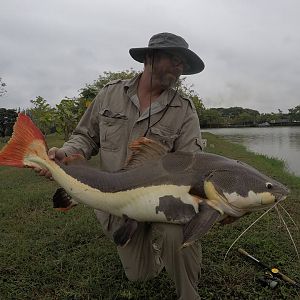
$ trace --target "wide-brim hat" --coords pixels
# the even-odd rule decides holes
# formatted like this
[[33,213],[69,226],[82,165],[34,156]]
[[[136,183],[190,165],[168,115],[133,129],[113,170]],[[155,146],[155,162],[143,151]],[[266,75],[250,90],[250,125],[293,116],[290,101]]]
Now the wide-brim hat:
[[181,37],[171,33],[163,32],[165,33],[159,33],[151,37],[148,44],[148,47],[138,48],[132,48],[128,51],[133,59],[141,63],[143,63],[145,59],[146,53],[152,50],[165,50],[169,52],[176,51],[176,54],[178,54],[184,59],[186,63],[183,68],[183,75],[189,75],[198,73],[202,71],[205,67],[204,63],[198,55],[189,49],[188,43]]

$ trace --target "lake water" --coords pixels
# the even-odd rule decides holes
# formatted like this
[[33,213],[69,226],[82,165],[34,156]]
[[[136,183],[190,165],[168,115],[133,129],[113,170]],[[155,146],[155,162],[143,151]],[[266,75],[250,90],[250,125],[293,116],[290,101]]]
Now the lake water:
[[273,127],[251,128],[232,128],[210,129],[203,130],[223,137],[229,140],[229,141],[242,144],[246,146],[248,150],[258,153],[267,155],[267,156],[281,159],[285,161],[286,167],[290,172],[300,177],[300,129],[299,125],[294,127]]

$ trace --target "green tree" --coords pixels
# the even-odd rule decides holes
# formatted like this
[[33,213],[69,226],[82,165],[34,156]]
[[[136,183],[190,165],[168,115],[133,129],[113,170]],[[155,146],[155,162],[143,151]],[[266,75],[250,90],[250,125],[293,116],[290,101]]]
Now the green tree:
[[87,100],[91,100],[95,98],[99,91],[108,83],[115,80],[122,79],[130,79],[134,77],[134,76],[138,74],[138,72],[132,69],[129,70],[121,71],[116,72],[106,71],[102,74],[104,75],[99,75],[98,79],[93,82],[92,84],[88,84],[83,88],[79,90],[80,92],[80,97]]
[[296,106],[295,108],[289,109],[290,122],[291,121],[300,121],[300,105]]
[[15,122],[17,117],[17,113],[15,109],[10,109],[0,108],[0,137],[9,136],[11,136],[13,130],[13,126]]
[[51,108],[51,107],[43,97],[37,95],[36,99],[30,101],[33,105],[33,107],[28,110],[28,114],[30,115],[32,119],[35,123],[45,135],[50,133],[51,129],[54,125],[55,109]]
[[246,108],[238,107],[231,107],[229,108],[214,108],[221,114],[223,121],[223,123],[229,125],[251,125],[256,124],[260,114],[259,113],[258,111]]
[[68,140],[72,132],[76,126],[84,112],[86,108],[85,106],[86,104],[83,100],[82,98],[78,99],[71,99],[68,98],[61,100],[61,102],[57,105],[56,106],[55,123],[57,132],[58,132],[64,135],[64,140]]
[[193,85],[187,85],[185,81],[187,77],[183,77],[183,78],[179,80],[179,91],[185,96],[192,100],[194,104],[199,118],[203,113],[205,109],[204,105],[202,100],[198,94],[193,88]]
[[207,109],[203,110],[200,116],[200,123],[201,127],[205,128],[207,127],[209,128],[214,127],[218,127],[224,124],[224,120],[218,110],[214,108],[209,108],[211,109]]
[[253,125],[254,121],[253,123],[253,116],[249,113],[245,111],[243,111],[243,112],[236,116],[234,120],[234,123],[238,125]]

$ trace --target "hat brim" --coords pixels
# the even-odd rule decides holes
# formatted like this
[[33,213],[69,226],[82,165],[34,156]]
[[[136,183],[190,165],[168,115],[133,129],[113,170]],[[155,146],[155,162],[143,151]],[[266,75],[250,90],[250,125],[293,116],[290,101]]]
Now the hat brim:
[[185,60],[187,64],[187,65],[184,66],[182,75],[188,75],[195,74],[201,72],[204,68],[205,67],[204,63],[199,56],[192,51],[186,48],[180,47],[145,47],[141,48],[132,48],[128,51],[133,59],[141,63],[143,63],[147,52],[151,51],[152,50],[160,50],[175,51],[181,55]]

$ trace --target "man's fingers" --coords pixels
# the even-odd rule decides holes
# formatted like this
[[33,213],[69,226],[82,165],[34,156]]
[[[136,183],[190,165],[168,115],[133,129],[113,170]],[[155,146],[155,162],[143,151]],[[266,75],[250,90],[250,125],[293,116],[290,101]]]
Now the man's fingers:
[[[48,157],[52,160],[56,159],[60,161],[62,161],[65,156],[65,155],[64,151],[56,147],[53,147],[49,149],[48,153]],[[48,171],[50,170],[39,168],[40,167],[35,167],[34,170],[39,176],[44,176],[49,179],[52,180],[53,180],[53,178],[51,172]]]
[[49,173],[49,171],[45,169],[42,169],[37,173],[41,176],[46,176],[47,178],[47,174]]
[[65,152],[62,150],[56,147],[53,147],[49,149],[48,153],[48,157],[53,160],[56,159],[60,161],[62,161],[65,156]]
[[47,170],[43,169],[39,172],[40,177],[41,176],[47,176],[45,175],[49,172]]
[[48,153],[48,157],[53,160],[55,159],[57,151],[58,151],[58,148],[57,147],[53,147],[49,149]]
[[47,169],[43,169],[36,167],[35,166],[34,171],[40,176],[44,176],[49,179],[53,180],[51,172],[50,173]]

